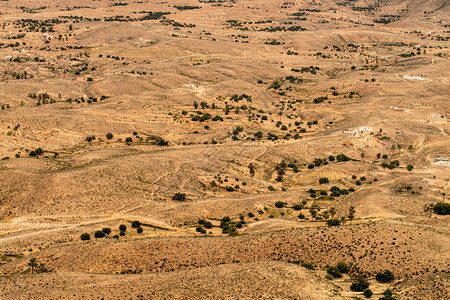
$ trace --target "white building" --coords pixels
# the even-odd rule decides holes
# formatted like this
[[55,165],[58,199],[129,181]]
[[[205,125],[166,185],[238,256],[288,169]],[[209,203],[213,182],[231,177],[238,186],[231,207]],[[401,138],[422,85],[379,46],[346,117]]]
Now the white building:
[[360,127],[359,130],[360,133],[367,132],[373,132],[373,128],[369,127]]
[[356,136],[358,133],[358,129],[352,129],[354,130],[346,129],[342,131],[343,135],[346,136]]

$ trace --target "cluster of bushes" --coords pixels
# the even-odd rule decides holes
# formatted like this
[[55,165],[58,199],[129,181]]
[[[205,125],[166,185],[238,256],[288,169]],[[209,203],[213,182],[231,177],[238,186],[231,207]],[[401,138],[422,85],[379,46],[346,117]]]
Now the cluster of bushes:
[[302,78],[293,76],[286,76],[285,79],[291,83],[302,83],[304,80]]
[[393,169],[397,167],[399,167],[400,164],[398,160],[394,160],[389,163],[387,163],[385,162],[381,163],[381,166],[384,168]]
[[237,228],[242,228],[245,223],[246,223],[244,220],[244,216],[240,216],[240,221],[236,222],[231,221],[230,217],[226,216],[227,217],[222,218],[220,226],[222,229],[222,234],[228,234],[231,236],[235,236],[239,235]]
[[328,220],[327,219],[327,224],[329,227],[336,226],[340,226],[341,222],[339,219],[333,219],[335,218]]
[[306,200],[303,200],[301,204],[294,204],[292,207],[293,209],[297,211],[301,210],[306,206],[307,202]]
[[378,272],[376,275],[376,280],[381,283],[385,283],[390,282],[396,279],[393,273],[389,270],[383,270],[385,271]]
[[283,176],[288,168],[291,168],[294,173],[298,173],[299,171],[298,166],[296,163],[296,161],[288,163],[285,163],[287,162],[283,160],[283,161],[275,166],[275,171],[276,171],[278,175],[276,179],[276,181],[280,182],[283,180]]
[[[335,162],[333,161],[339,162],[343,162],[353,160],[355,160],[341,153],[335,156],[333,155],[331,155],[327,158],[315,158],[313,162],[310,164],[308,166],[309,169],[314,169],[312,168],[320,166],[322,165],[326,165],[330,163],[328,162]],[[312,124],[316,124],[319,122],[314,123],[314,121],[313,120]]]
[[[110,227],[106,227],[101,230],[98,230],[94,232],[94,237],[97,238],[103,238],[110,235],[112,231]],[[125,236],[127,228],[127,226],[123,224],[122,223],[119,227],[119,235],[115,235],[112,237],[118,239],[120,234],[120,236]],[[132,221],[131,224],[133,228],[136,228],[138,234],[143,232],[143,228],[141,227],[141,223],[138,221]],[[80,239],[84,241],[87,241],[91,239],[91,235],[88,233],[84,233],[80,235]]]
[[[342,195],[346,195],[352,192],[356,190],[354,188],[346,189],[342,189],[336,186],[334,186],[330,188],[330,196],[333,197],[338,197]],[[314,189],[310,188],[307,192],[309,193],[311,198],[315,198],[319,195],[318,194],[321,196],[328,196],[328,192],[326,190],[322,190],[318,191]]]
[[131,224],[132,228],[136,228],[137,232],[138,233],[142,233],[143,231],[143,227],[142,229],[140,221],[134,220],[136,221],[132,221]]
[[341,261],[342,262],[338,262],[336,266],[328,266],[327,269],[327,279],[340,278],[342,277],[342,273],[348,273],[349,271],[349,267],[345,262]]
[[45,263],[39,263],[38,265],[37,259],[33,257],[32,256],[29,260],[28,265],[29,267],[30,265],[32,274],[37,273],[45,273],[50,271],[46,268]]
[[306,72],[310,72],[312,74],[316,74],[316,70],[320,70],[320,68],[318,67],[311,66],[309,67],[303,67],[300,69],[296,68],[292,68],[291,71],[295,72],[299,72],[303,73]]
[[[96,238],[102,238],[111,233],[111,229],[107,227],[106,227],[101,230],[99,230],[95,231],[94,236]],[[88,233],[84,233],[80,235],[81,240],[89,240],[91,239],[91,235]]]
[[295,26],[286,27],[282,26],[273,26],[262,28],[259,31],[275,32],[280,31],[303,31],[307,29],[297,25],[293,25]]
[[248,95],[244,94],[238,95],[236,94],[230,97],[230,101],[232,101],[237,102],[242,100],[245,99],[250,102],[252,102],[252,97]]
[[274,39],[267,41],[263,44],[274,45],[281,45],[282,43]]
[[313,100],[313,102],[317,104],[320,103],[324,102],[324,101],[328,100],[328,97],[326,96],[320,96],[322,97],[318,97]]
[[321,184],[325,184],[329,183],[329,179],[325,177],[321,177],[320,179],[319,177],[319,183]]
[[88,142],[91,142],[95,140],[97,138],[93,135],[91,136],[86,137],[86,139],[84,139]]
[[206,234],[206,229],[211,229],[213,227],[212,223],[203,219],[199,219],[198,222],[198,226],[196,227],[196,231],[202,233],[202,234]]
[[39,148],[36,149],[29,152],[29,156],[34,157],[41,155],[44,153],[43,149],[39,147]]

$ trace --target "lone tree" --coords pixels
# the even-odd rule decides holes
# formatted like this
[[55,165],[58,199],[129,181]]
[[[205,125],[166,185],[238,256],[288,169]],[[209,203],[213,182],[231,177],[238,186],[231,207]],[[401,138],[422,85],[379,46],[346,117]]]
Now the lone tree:
[[255,168],[253,164],[251,162],[248,167],[249,169],[249,171],[252,176],[255,175]]
[[352,205],[349,209],[348,219],[351,221],[354,219],[355,215],[355,207],[353,206]]
[[336,210],[335,207],[331,207],[329,210],[329,212],[331,216],[331,217],[333,220],[336,214]]
[[110,140],[114,137],[112,133],[107,133],[106,136],[107,139]]
[[36,258],[32,257],[31,259],[30,257],[28,264],[31,268],[31,271],[33,275],[35,270],[35,269],[37,266],[37,262]]

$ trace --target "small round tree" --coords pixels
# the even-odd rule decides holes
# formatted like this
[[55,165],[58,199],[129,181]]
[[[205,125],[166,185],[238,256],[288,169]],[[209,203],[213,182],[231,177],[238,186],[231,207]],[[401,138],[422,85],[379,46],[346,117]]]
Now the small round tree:
[[96,231],[94,235],[96,239],[97,238],[101,238],[105,237],[105,233],[103,231],[99,230],[97,231]]
[[83,235],[82,233],[80,237],[81,239],[82,240],[90,240],[90,238],[91,238],[89,233],[83,233]]
[[363,295],[367,298],[371,298],[373,294],[373,293],[370,289],[366,289],[363,291]]

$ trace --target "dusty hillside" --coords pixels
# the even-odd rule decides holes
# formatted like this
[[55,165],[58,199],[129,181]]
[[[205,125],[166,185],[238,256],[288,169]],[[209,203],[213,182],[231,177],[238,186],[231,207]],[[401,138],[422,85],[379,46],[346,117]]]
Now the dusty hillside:
[[[448,207],[450,154],[449,121],[449,4],[443,0],[273,1],[222,0],[218,1],[79,1],[0,1],[0,257],[0,298],[132,298],[315,299],[363,297],[368,286],[375,298],[393,299],[383,294],[388,288],[396,299],[442,299],[448,292],[449,230]],[[359,290],[352,284],[360,275],[368,285]],[[384,270],[391,270],[395,276],[383,282]]]

